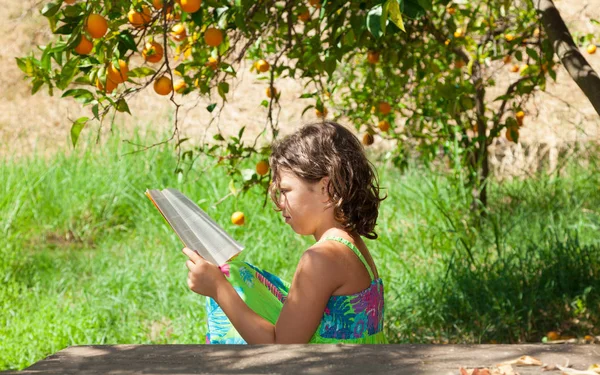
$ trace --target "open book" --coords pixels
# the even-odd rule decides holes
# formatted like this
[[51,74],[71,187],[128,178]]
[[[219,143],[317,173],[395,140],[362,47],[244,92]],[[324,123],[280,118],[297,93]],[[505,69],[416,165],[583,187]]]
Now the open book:
[[145,194],[154,204],[187,248],[197,251],[202,257],[211,263],[220,266],[243,250],[243,246],[237,242],[227,233],[197,205],[180,191],[172,188],[161,190],[146,190]]

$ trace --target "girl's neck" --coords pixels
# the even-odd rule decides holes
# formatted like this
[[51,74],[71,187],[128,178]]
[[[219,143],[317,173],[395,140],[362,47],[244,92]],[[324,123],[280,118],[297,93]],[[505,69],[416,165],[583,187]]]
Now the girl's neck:
[[332,227],[325,230],[321,233],[317,233],[314,235],[315,241],[319,242],[318,241],[326,237],[332,236],[339,237],[349,237],[355,240],[356,234],[352,232],[349,232],[345,230],[340,226],[339,227],[335,226],[337,227]]

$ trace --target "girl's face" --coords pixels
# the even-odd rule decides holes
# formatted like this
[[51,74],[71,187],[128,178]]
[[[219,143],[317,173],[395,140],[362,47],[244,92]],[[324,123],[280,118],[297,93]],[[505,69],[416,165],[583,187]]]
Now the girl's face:
[[327,178],[323,179],[319,182],[311,184],[306,182],[291,172],[287,171],[281,171],[280,176],[280,190],[278,206],[282,211],[286,223],[290,225],[295,232],[301,235],[314,235],[319,227],[332,219],[327,216],[332,216],[328,204],[329,198],[326,192],[326,186]]

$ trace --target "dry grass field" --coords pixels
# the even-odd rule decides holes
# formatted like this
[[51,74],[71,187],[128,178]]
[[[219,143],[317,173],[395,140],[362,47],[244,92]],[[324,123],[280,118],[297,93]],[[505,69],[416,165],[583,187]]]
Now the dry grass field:
[[[72,120],[90,113],[71,99],[61,100],[57,94],[51,98],[44,89],[34,96],[30,96],[30,87],[15,64],[15,58],[34,51],[35,45],[47,42],[51,37],[45,20],[39,12],[44,3],[38,0],[3,0],[4,10],[0,16],[0,33],[3,43],[0,53],[0,80],[2,87],[0,94],[0,156],[28,155],[33,152],[47,156],[60,152],[71,152],[69,131]],[[600,118],[564,69],[559,68],[557,82],[549,85],[547,92],[540,92],[527,110],[528,115],[526,126],[521,132],[521,145],[508,144],[501,139],[494,147],[492,161],[496,173],[512,175],[525,174],[538,168],[541,162],[554,164],[559,153],[579,142],[587,143],[600,141]],[[264,96],[266,83],[257,79],[247,67],[242,67],[230,101],[217,120],[211,122],[212,116],[204,109],[211,101],[193,94],[181,99],[183,105],[179,120],[182,135],[191,137],[197,143],[205,134],[212,134],[218,125],[227,134],[235,133],[240,125],[247,125],[246,137],[252,137],[266,127],[266,110],[259,105]],[[129,103],[133,116],[118,114],[113,125],[129,134],[133,128],[169,131],[173,127],[174,106],[166,99],[147,89]],[[301,111],[308,103],[299,98],[303,86],[302,82],[290,79],[280,79],[276,85],[282,93],[279,123],[284,133],[292,130],[301,124],[315,119],[311,110],[302,118]],[[591,24],[590,19],[600,19],[600,0],[557,0],[556,3],[573,34],[596,32],[600,41],[600,28]],[[498,95],[512,78],[505,70],[500,68],[497,79],[499,86],[495,91],[490,91],[487,95]],[[108,121],[104,124],[91,124],[83,133],[96,132],[106,134],[111,129]],[[595,69],[600,72],[600,54],[586,56]]]

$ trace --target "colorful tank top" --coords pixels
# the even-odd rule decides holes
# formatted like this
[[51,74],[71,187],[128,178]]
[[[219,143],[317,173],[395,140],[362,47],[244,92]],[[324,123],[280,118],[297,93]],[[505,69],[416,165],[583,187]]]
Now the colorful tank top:
[[[367,269],[372,281],[368,288],[356,294],[348,295],[331,296],[327,304],[320,323],[309,343],[346,343],[365,344],[388,343],[383,332],[384,302],[383,283],[380,278],[375,279],[371,269],[358,249],[350,242],[340,237],[325,237],[318,242],[333,240],[345,244],[356,254]],[[273,324],[276,322],[289,292],[290,284],[274,275],[246,262],[233,260],[220,268],[238,294],[252,310]],[[208,331],[206,337],[206,342],[212,344],[245,344],[245,341],[233,326],[223,311],[213,299],[207,298],[206,305],[208,321]]]
[[383,332],[384,308],[384,290],[382,278],[375,278],[371,268],[357,247],[349,241],[341,237],[325,237],[318,242],[330,240],[342,243],[349,247],[361,261],[366,268],[371,278],[371,283],[368,288],[358,293],[350,295],[335,295],[330,298],[326,306],[321,322],[318,327],[310,342],[315,343],[388,343]]

